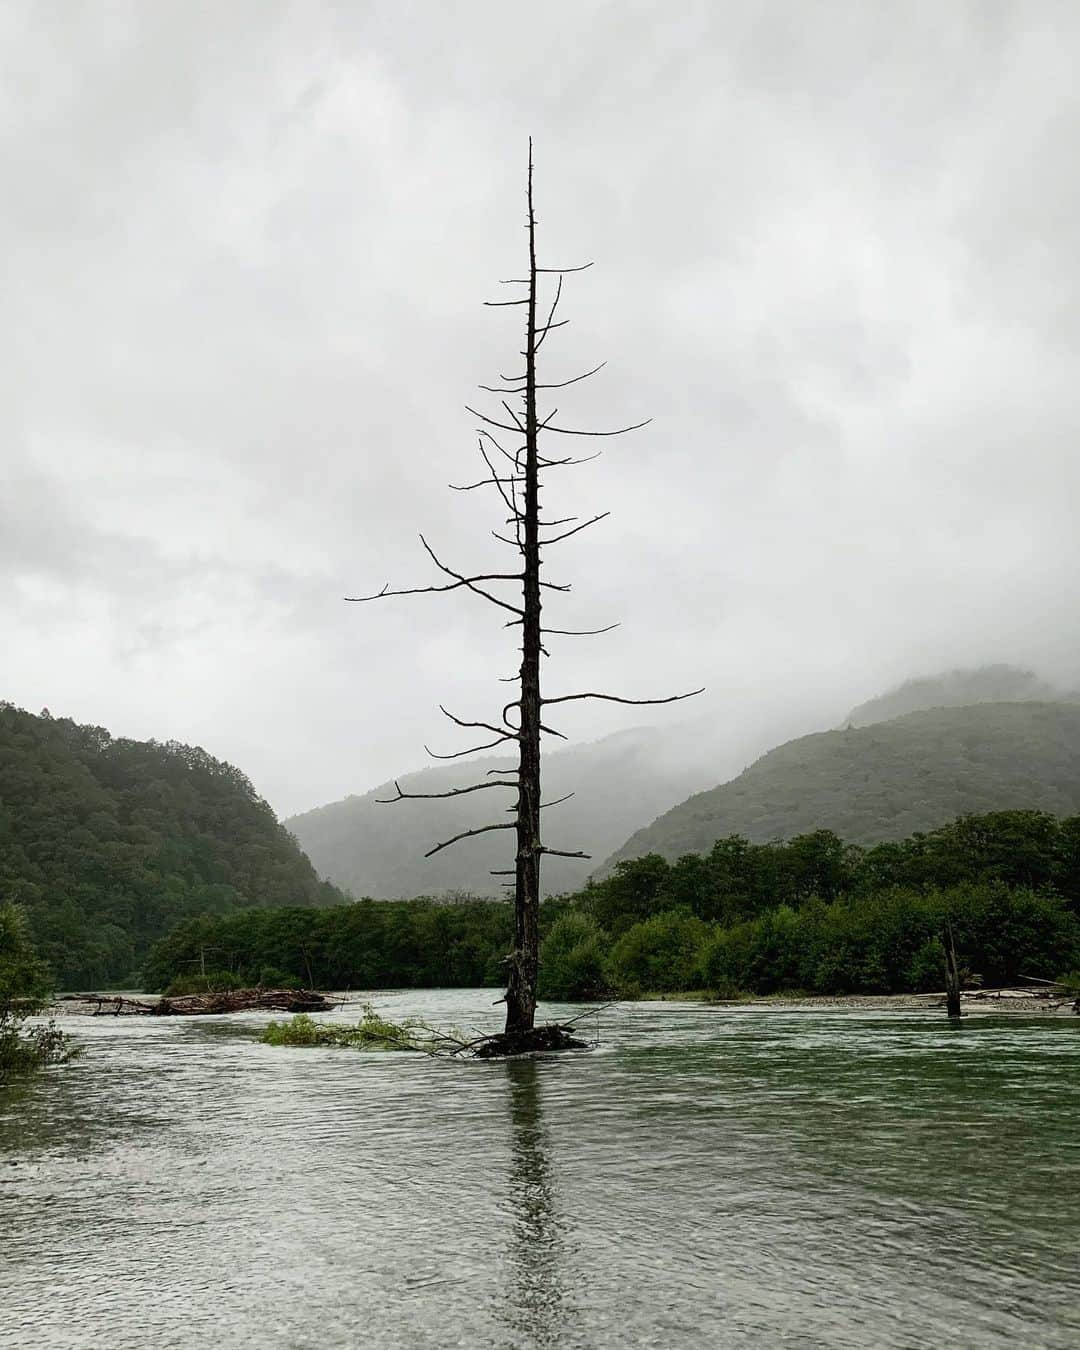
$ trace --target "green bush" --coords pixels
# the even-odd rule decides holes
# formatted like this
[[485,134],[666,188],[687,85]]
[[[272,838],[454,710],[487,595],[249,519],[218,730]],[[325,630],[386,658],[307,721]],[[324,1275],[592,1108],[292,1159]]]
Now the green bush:
[[227,971],[217,971],[204,974],[190,974],[178,976],[171,981],[162,992],[164,997],[168,998],[194,994],[225,991],[243,987],[243,983],[237,975]]
[[609,991],[604,972],[605,935],[591,915],[572,911],[556,921],[541,946],[538,993],[542,999],[569,1000],[590,1000],[604,998]]
[[24,1019],[45,1007],[49,992],[48,974],[29,938],[25,917],[20,908],[10,903],[0,904],[0,1086],[49,1065],[65,1062],[79,1053],[71,1046],[69,1038],[52,1023],[27,1030],[23,1028]]
[[426,1048],[417,1037],[418,1025],[408,1020],[398,1025],[378,1016],[370,1005],[364,1004],[362,1021],[358,1024],[350,1025],[317,1022],[307,1014],[296,1014],[287,1022],[271,1021],[264,1030],[261,1039],[264,1043],[277,1046],[326,1046],[384,1050],[402,1049],[415,1050]]
[[285,973],[275,966],[263,966],[260,971],[257,983],[261,987],[269,989],[304,989],[304,983],[296,976]]
[[616,942],[608,957],[606,968],[611,985],[622,991],[678,992],[698,987],[701,977],[701,953],[709,931],[708,925],[685,910],[673,910],[658,914],[629,928]]

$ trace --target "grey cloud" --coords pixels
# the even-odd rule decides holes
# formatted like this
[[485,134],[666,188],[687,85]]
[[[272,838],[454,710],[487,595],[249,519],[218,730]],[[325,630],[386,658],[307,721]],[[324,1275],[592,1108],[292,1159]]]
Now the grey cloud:
[[[420,764],[442,699],[484,713],[513,662],[512,641],[479,605],[431,600],[348,608],[341,596],[428,577],[416,530],[465,563],[491,558],[489,509],[444,487],[468,477],[476,452],[465,404],[518,347],[513,315],[479,308],[521,264],[524,137],[536,136],[542,243],[552,261],[599,261],[567,290],[571,324],[550,347],[556,378],[607,357],[608,368],[565,401],[576,425],[656,419],[551,493],[553,503],[614,514],[551,564],[575,582],[565,622],[624,620],[608,638],[554,647],[551,680],[651,691],[702,679],[711,689],[701,714],[722,739],[728,726],[807,730],[916,671],[1009,659],[1067,681],[1080,664],[1072,601],[1080,559],[1072,518],[1076,469],[1075,67],[1080,18],[1069,4],[868,4],[552,3],[527,31],[521,7],[491,4],[164,3],[9,5],[1,22],[0,167],[9,208],[0,223],[7,306],[0,391],[10,424],[0,544],[0,619],[12,640],[4,696],[145,735],[180,736],[237,759],[279,809],[298,810]],[[637,719],[611,712],[568,716],[567,733],[587,738]]]

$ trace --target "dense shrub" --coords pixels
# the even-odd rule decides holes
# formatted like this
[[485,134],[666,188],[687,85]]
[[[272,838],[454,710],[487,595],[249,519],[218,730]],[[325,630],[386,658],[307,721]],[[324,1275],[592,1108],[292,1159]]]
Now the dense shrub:
[[785,906],[744,923],[714,930],[706,946],[702,964],[707,987],[724,993],[741,990],[762,995],[796,987],[824,994],[912,992],[943,988],[944,976],[943,926],[950,922],[962,963],[990,985],[1008,983],[1025,974],[1058,970],[1080,951],[1080,926],[1059,897],[990,883],[925,894],[895,888],[873,896],[807,904],[797,911]]
[[26,1030],[24,1020],[44,1007],[49,993],[48,973],[30,941],[25,916],[16,905],[5,903],[0,905],[0,1086],[43,1067],[70,1059],[76,1053],[67,1037],[51,1023]]
[[590,914],[571,912],[558,919],[553,925],[541,948],[538,993],[541,998],[561,1000],[595,999],[603,997],[609,990],[604,970],[604,956],[607,938]]
[[684,909],[658,914],[627,929],[610,950],[606,968],[611,984],[621,991],[677,992],[692,989],[700,983],[700,957],[709,930],[707,925]]

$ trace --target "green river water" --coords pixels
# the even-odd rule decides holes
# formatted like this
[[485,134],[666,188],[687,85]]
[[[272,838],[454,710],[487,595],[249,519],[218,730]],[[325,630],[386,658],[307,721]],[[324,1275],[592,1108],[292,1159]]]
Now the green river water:
[[[625,1004],[602,1014],[597,1050],[514,1062],[446,1063],[411,1054],[264,1047],[254,1038],[265,1017],[69,1020],[85,1056],[0,1096],[0,1345],[32,1350],[196,1350],[245,1348],[550,1347],[1080,1347],[1080,1018],[966,1017],[958,1028],[925,1014]],[[373,996],[380,1012],[494,1030],[492,991],[408,991]]]

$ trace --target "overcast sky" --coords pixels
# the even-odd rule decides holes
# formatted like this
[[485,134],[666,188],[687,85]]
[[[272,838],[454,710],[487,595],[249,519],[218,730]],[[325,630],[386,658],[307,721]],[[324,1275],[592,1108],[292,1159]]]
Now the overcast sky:
[[[907,675],[981,661],[1016,661],[1069,681],[1080,671],[1077,261],[1080,8],[1069,0],[785,3],[427,0],[15,3],[0,8],[3,338],[0,372],[0,613],[4,698],[135,736],[189,740],[239,764],[285,815],[424,764],[423,742],[454,748],[435,705],[486,718],[514,666],[513,639],[483,601],[455,595],[347,606],[343,595],[433,580],[415,533],[466,568],[501,560],[494,503],[445,489],[475,472],[475,385],[514,367],[521,311],[482,308],[523,265],[525,142],[535,137],[541,262],[598,264],[566,288],[568,326],[544,346],[553,381],[607,359],[603,373],[559,398],[566,420],[596,427],[654,418],[553,491],[560,515],[610,509],[612,518],[552,554],[549,577],[575,583],[559,619],[624,624],[605,638],[558,640],[546,676],[551,693],[593,686],[639,695],[707,684],[697,712],[716,727],[818,725]],[[561,722],[571,736],[591,738],[641,717],[598,706]]]

